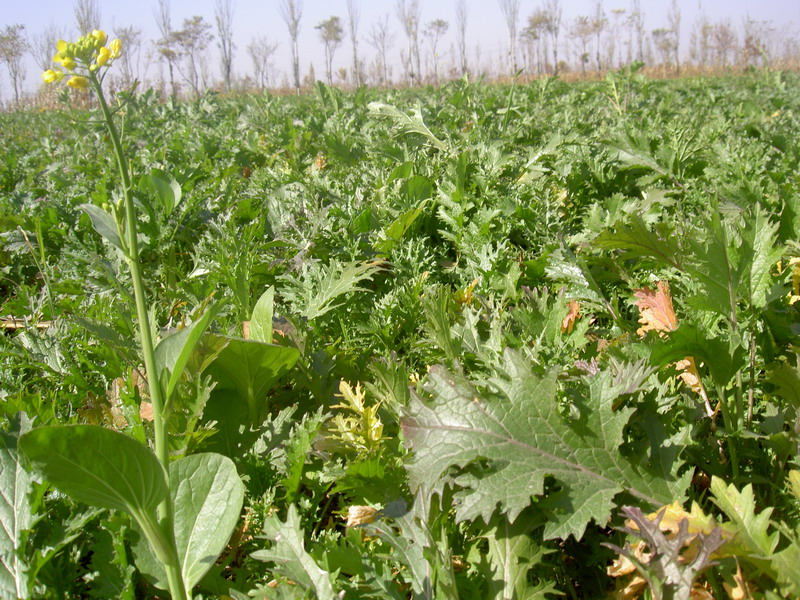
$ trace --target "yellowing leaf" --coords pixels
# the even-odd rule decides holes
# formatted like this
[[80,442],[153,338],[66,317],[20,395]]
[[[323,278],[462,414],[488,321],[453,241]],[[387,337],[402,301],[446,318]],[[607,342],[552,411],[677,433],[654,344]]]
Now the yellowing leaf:
[[649,288],[634,290],[634,296],[638,299],[635,304],[639,308],[640,314],[639,322],[643,325],[636,331],[642,337],[649,331],[654,330],[660,333],[676,330],[678,324],[669,290],[668,281],[658,281],[656,291]]
[[800,500],[800,471],[796,470],[789,471],[788,477],[790,485],[790,489],[797,499]]

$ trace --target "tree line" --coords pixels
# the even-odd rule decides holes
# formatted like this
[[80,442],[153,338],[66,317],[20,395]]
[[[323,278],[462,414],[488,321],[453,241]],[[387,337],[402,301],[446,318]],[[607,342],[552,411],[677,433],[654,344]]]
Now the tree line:
[[[394,14],[383,14],[362,33],[359,0],[347,0],[345,16],[333,15],[313,25],[324,53],[324,77],[328,84],[350,86],[372,85],[379,86],[433,84],[468,74],[496,77],[522,75],[531,76],[573,74],[589,76],[641,62],[664,73],[679,75],[684,70],[702,71],[754,67],[795,67],[800,50],[796,34],[786,26],[745,16],[739,27],[727,19],[711,20],[700,5],[699,16],[691,23],[683,23],[678,0],[671,0],[664,26],[647,30],[641,0],[630,0],[629,7],[607,10],[602,0],[595,0],[591,12],[565,21],[560,0],[543,0],[527,17],[520,15],[520,0],[496,0],[506,28],[503,56],[482,55],[480,44],[469,44],[467,33],[469,14],[466,0],[454,0],[454,23],[441,18],[423,20],[419,0],[395,0]],[[129,26],[116,27],[112,33],[121,40],[125,50],[111,85],[123,89],[142,79],[172,96],[201,94],[205,89],[292,89],[299,91],[317,80],[313,64],[303,71],[299,37],[303,26],[303,0],[279,0],[278,11],[289,36],[285,41],[256,36],[243,48],[237,47],[233,23],[235,0],[216,0],[212,22],[197,14],[177,23],[172,18],[170,0],[159,0],[154,15],[159,37],[147,41],[140,28]],[[56,40],[70,36],[53,24],[31,36],[23,24],[11,24],[0,30],[0,60],[6,67],[14,103],[20,103],[25,75],[23,60],[29,53],[42,71],[50,67]],[[83,33],[102,27],[99,0],[75,0],[74,13],[76,30]],[[285,70],[276,66],[275,57],[279,44],[289,42],[290,64]],[[334,57],[347,40],[351,50],[348,65],[334,69]],[[211,46],[217,46],[218,71],[212,67]],[[249,61],[236,60],[238,72],[234,72],[234,56],[243,50]],[[453,34],[448,46],[444,43],[452,25]],[[154,64],[160,65],[158,75],[149,72]]]

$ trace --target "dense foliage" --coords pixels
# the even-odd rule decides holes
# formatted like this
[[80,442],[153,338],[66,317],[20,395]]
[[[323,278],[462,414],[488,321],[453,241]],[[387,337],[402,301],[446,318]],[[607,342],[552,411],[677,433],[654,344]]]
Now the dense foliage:
[[[568,84],[549,78],[524,86],[492,86],[461,80],[439,89],[343,92],[320,83],[310,97],[203,97],[191,103],[159,102],[151,92],[129,97],[118,115],[134,180],[141,264],[170,389],[169,438],[175,481],[193,482],[202,452],[233,461],[239,477],[224,483],[229,494],[197,508],[198,520],[236,523],[212,551],[192,549],[191,524],[176,524],[176,541],[196,562],[184,565],[184,576],[204,598],[472,598],[727,597],[797,597],[800,593],[799,391],[800,207],[800,79],[789,73],[756,73],[733,79],[654,81],[623,71],[599,83]],[[108,137],[93,111],[65,110],[0,115],[0,297],[2,301],[0,500],[0,587],[3,598],[166,597],[163,571],[131,515],[170,493],[153,478],[144,494],[109,489],[150,473],[149,458],[116,464],[117,432],[146,445],[152,428],[146,372],[139,353],[128,271],[100,213],[122,193]],[[100,460],[109,501],[60,480],[67,465]],[[106,428],[74,428],[70,439],[50,440],[55,423],[92,424]],[[183,359],[170,348],[203,330]],[[65,464],[48,473],[47,451],[57,452]]]

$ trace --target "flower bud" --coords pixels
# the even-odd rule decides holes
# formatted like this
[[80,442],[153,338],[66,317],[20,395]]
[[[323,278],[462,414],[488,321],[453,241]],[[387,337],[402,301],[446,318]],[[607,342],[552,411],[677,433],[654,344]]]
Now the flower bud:
[[64,75],[62,71],[58,70],[48,69],[42,73],[42,78],[45,83],[49,84],[58,81],[62,79]]
[[104,31],[96,29],[92,31],[91,36],[94,39],[97,46],[102,46],[106,43],[107,37],[106,33]]
[[67,85],[76,89],[83,89],[87,88],[89,84],[89,80],[85,77],[81,76],[73,76],[67,81]]
[[114,39],[109,43],[110,55],[110,59],[115,59],[121,55],[122,49],[121,39]]
[[108,61],[111,57],[111,50],[103,45],[98,51],[96,59],[96,64],[100,66],[104,66]]
[[76,64],[75,60],[70,57],[64,57],[61,61],[62,66],[66,69],[71,70],[75,68]]

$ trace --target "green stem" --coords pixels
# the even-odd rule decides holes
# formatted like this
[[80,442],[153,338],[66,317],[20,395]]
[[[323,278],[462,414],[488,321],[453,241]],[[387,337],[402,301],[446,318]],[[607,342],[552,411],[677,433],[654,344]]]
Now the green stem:
[[[125,233],[125,257],[131,272],[141,345],[149,385],[148,385],[153,411],[155,453],[164,470],[167,486],[170,490],[169,471],[169,455],[162,389],[158,380],[154,348],[144,286],[140,269],[135,205],[133,201],[131,180],[123,147],[100,83],[95,73],[91,71],[89,78],[97,97],[113,148],[119,173],[122,181],[124,204],[124,226],[119,228]],[[189,598],[179,570],[174,537],[174,518],[172,502],[168,497],[158,506],[159,526],[167,539],[170,550],[175,560],[165,561],[165,568],[173,600],[181,600]]]

